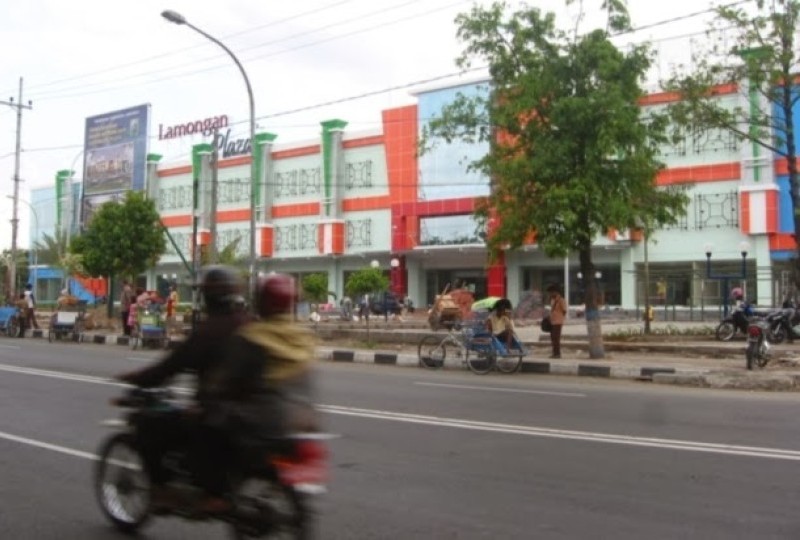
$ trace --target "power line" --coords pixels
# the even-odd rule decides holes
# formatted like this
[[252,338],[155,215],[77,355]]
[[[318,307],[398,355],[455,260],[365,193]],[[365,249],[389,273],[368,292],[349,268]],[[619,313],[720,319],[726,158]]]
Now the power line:
[[[177,55],[183,52],[195,49],[212,46],[208,41],[204,41],[197,44],[122,64],[119,64],[99,70],[52,81],[31,86],[32,89],[44,88],[66,82],[88,78],[98,75],[145,63],[149,63],[158,59]],[[357,0],[341,0],[339,2],[304,12],[265,24],[253,27],[237,32],[223,36],[221,39],[226,40],[250,33],[310,15],[319,13]]]
[[[38,100],[57,99],[84,95],[97,92],[81,92],[66,96],[58,95],[64,92],[91,87],[103,86],[119,82],[125,85],[119,88],[129,88],[131,79],[172,72],[179,68],[216,60],[226,56],[222,54],[216,54],[191,63],[185,62],[164,68],[148,70],[127,76],[121,78],[48,91],[36,95]],[[369,26],[356,31],[315,41],[297,46],[269,53],[248,58],[244,56],[244,61],[251,61],[275,56],[333,40],[351,36],[355,34],[395,24],[410,19],[406,17],[387,21],[382,24]],[[294,39],[313,34],[338,26],[351,23],[356,19],[351,18],[333,23],[308,31],[242,48],[236,50],[237,54],[251,50],[290,41]],[[203,69],[195,69],[182,73],[159,78],[134,84],[134,86],[158,82],[230,67],[230,62],[226,61]],[[358,19],[364,19],[420,2],[422,0],[410,0],[400,4],[383,8],[361,15]],[[469,0],[463,0],[438,9],[428,10],[410,17],[415,18],[462,4]]]
[[[366,98],[398,90],[407,89],[412,87],[439,81],[468,73],[484,70],[489,66],[480,66],[463,71],[454,72],[439,76],[410,82],[381,89],[300,107],[258,117],[257,120],[263,120],[280,117]],[[711,12],[713,8],[672,18],[617,34],[615,36],[638,31],[642,29],[673,23],[688,18]],[[74,144],[59,146],[24,149],[23,152],[39,152],[81,148],[84,144]],[[706,32],[698,32],[672,37],[662,38],[654,41],[665,41],[701,35]],[[725,7],[748,3],[753,0],[744,0],[739,2],[728,4]],[[245,121],[231,123],[230,125],[237,125]],[[149,138],[154,139],[155,135]]]

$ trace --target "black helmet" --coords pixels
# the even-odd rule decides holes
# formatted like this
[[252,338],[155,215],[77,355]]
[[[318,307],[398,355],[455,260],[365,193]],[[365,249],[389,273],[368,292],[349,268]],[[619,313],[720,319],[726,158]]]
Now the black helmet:
[[262,317],[267,317],[280,314],[288,314],[293,312],[293,308],[298,296],[297,290],[294,278],[291,275],[275,273],[259,278],[255,298],[255,304],[258,314]]
[[236,269],[222,265],[213,265],[203,268],[200,289],[207,311],[211,313],[230,312],[245,302],[242,296],[243,287],[241,277]]

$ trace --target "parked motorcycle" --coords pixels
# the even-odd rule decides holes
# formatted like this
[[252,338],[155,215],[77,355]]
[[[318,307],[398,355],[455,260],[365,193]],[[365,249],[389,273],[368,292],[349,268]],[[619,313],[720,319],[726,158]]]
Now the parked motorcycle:
[[286,438],[276,445],[280,450],[265,451],[258,463],[239,464],[239,471],[231,481],[230,510],[221,514],[204,514],[196,508],[204,493],[197,485],[185,449],[174,449],[165,454],[161,463],[171,479],[168,485],[171,491],[179,495],[170,507],[154,509],[152,505],[152,486],[139,448],[138,425],[145,415],[172,413],[180,413],[183,409],[167,389],[145,389],[133,388],[112,403],[130,410],[123,420],[106,421],[107,425],[120,428],[119,432],[106,439],[101,445],[95,470],[94,484],[96,496],[103,512],[116,527],[125,533],[133,533],[154,515],[172,515],[192,520],[219,519],[229,524],[234,538],[269,538],[276,537],[307,538],[310,526],[310,497],[324,492],[327,475],[327,450],[325,441],[331,436],[316,433],[300,434]]
[[716,339],[722,341],[730,341],[738,332],[746,336],[750,317],[752,316],[752,309],[749,303],[741,302],[735,306],[727,316],[720,322],[715,331]]
[[751,370],[755,367],[762,368],[766,366],[770,359],[770,341],[768,338],[770,334],[770,322],[766,319],[758,318],[752,320],[748,326],[747,333],[746,362],[747,369]]
[[790,343],[796,339],[800,339],[800,311],[794,307],[785,307],[774,312],[766,317],[769,322],[771,343],[781,343],[787,339]]

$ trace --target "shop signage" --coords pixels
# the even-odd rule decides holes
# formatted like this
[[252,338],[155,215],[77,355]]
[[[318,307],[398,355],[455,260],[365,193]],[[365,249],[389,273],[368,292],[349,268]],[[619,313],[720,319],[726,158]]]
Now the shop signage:
[[231,139],[231,131],[229,128],[225,134],[219,136],[218,147],[223,159],[235,156],[251,154],[251,143],[250,138]]
[[211,136],[216,129],[220,133],[218,141],[218,149],[223,159],[236,156],[251,154],[251,142],[249,137],[236,139],[231,139],[231,128],[222,133],[220,128],[227,128],[229,124],[229,119],[227,115],[220,115],[167,127],[159,123],[159,140],[173,139],[196,134],[201,134],[205,136]]
[[173,139],[195,134],[201,134],[207,136],[211,135],[215,129],[226,128],[229,123],[227,115],[220,115],[176,125],[172,126],[165,126],[159,123],[159,132],[158,136],[159,140]]

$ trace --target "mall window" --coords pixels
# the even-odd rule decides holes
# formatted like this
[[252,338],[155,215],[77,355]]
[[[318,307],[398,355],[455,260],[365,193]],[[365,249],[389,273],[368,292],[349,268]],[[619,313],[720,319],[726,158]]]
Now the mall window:
[[485,234],[481,225],[476,220],[474,215],[463,215],[420,218],[420,245],[444,245],[483,244],[485,240]]

